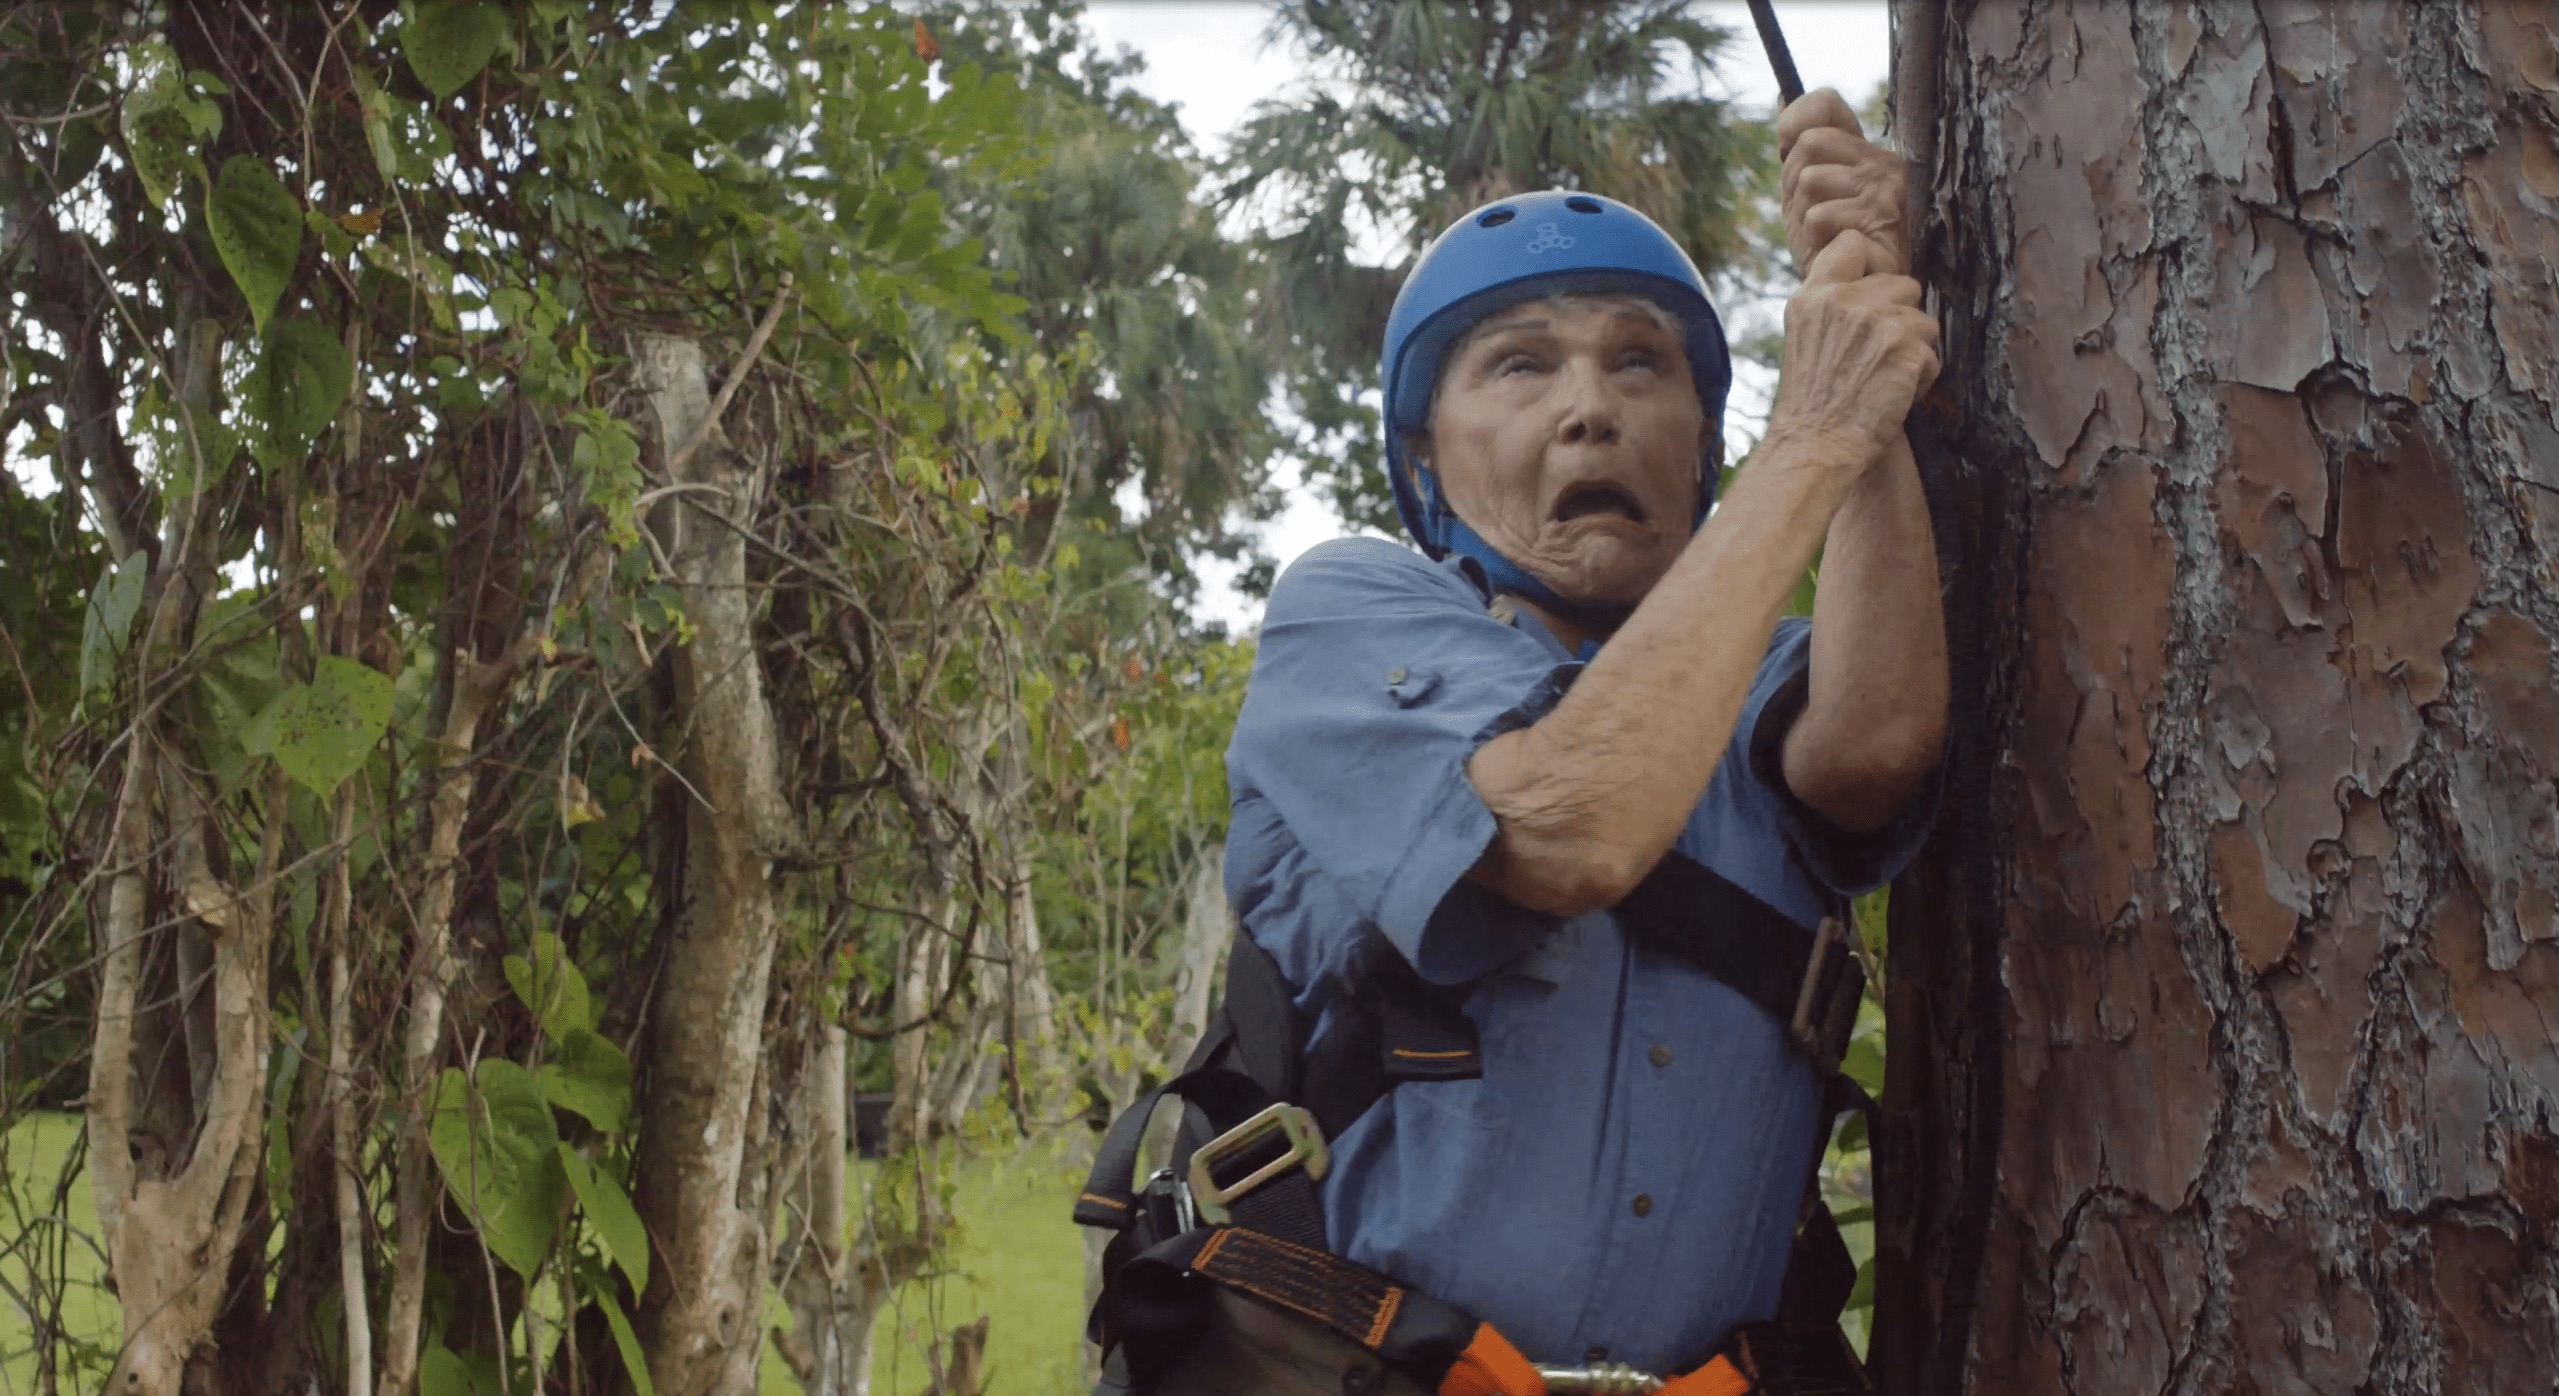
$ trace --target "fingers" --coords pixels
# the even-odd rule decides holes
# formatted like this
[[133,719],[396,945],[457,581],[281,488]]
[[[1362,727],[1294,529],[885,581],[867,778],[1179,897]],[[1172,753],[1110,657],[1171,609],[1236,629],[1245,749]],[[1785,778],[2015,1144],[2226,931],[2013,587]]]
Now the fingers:
[[1781,161],[1781,198],[1791,196],[1797,182],[1807,170],[1824,166],[1856,166],[1872,162],[1881,151],[1862,137],[1829,126],[1808,131],[1790,150]]
[[1781,156],[1806,132],[1824,128],[1837,128],[1862,137],[1862,129],[1853,110],[1835,89],[1825,88],[1806,94],[1786,106],[1778,115],[1778,132]]
[[1827,202],[1858,197],[1871,182],[1853,168],[1835,163],[1809,167],[1784,199],[1787,207],[1811,207]]
[[1865,235],[1853,228],[1838,230],[1805,270],[1801,283],[1806,288],[1827,285],[1843,285],[1860,280],[1865,276],[1872,257],[1879,251]]

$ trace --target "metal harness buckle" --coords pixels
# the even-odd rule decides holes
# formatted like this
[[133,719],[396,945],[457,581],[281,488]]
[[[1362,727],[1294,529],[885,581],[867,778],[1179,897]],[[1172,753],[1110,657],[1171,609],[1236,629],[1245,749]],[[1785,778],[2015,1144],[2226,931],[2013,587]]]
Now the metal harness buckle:
[[[1854,968],[1853,956],[1833,975],[1832,958],[1845,946],[1846,930],[1839,917],[1825,917],[1819,924],[1790,1025],[1790,1034],[1826,1076],[1836,1071],[1846,1035],[1842,1028],[1854,1029],[1853,1000],[1862,995],[1862,976],[1848,972]],[[1844,992],[1852,1001],[1844,1026],[1837,999]],[[1844,1039],[1835,1046],[1834,1037]]]
[[1560,1396],[1564,1393],[1575,1393],[1579,1396],[1640,1396],[1659,1391],[1666,1383],[1662,1378],[1629,1366],[1618,1364],[1600,1364],[1587,1367],[1537,1367],[1548,1392]]
[[[1271,1181],[1293,1166],[1302,1166],[1309,1179],[1320,1180],[1329,1169],[1329,1154],[1321,1131],[1307,1109],[1284,1102],[1268,1107],[1199,1148],[1192,1155],[1189,1172],[1191,1202],[1201,1216],[1219,1224],[1231,1221],[1230,1203]],[[1286,1135],[1288,1151],[1229,1186],[1220,1186],[1213,1174],[1214,1165],[1239,1155],[1274,1132]]]

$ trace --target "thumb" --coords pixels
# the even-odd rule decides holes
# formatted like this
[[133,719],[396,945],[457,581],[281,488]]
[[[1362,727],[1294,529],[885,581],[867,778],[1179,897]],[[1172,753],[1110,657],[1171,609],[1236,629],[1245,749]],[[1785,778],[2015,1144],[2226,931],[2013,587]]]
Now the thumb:
[[1858,280],[1887,261],[1884,250],[1861,232],[1851,229],[1838,233],[1813,261],[1803,276],[1803,285],[1842,284]]

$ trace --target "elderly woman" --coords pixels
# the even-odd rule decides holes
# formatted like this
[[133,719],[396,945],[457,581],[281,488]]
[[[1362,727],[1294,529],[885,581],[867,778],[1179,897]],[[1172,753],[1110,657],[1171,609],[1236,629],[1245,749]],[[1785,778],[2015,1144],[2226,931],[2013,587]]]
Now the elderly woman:
[[[1377,539],[1345,539],[1310,550],[1276,582],[1229,761],[1234,808],[1225,875],[1250,951],[1268,954],[1322,1058],[1379,991],[1399,974],[1462,1010],[1446,1051],[1398,1048],[1387,1018],[1387,1055],[1465,1061],[1465,1070],[1396,1072],[1335,1137],[1316,1192],[1325,1250],[1393,1282],[1368,1335],[1197,1259],[1194,1268],[1260,1304],[1221,1293],[1215,1331],[1152,1387],[1163,1392],[1426,1390],[1386,1336],[1423,1297],[1492,1325],[1515,1351],[1492,1365],[1620,1363],[1664,1375],[1696,1370],[1741,1326],[1775,1316],[1823,1124],[1826,1063],[1786,1018],[1796,979],[1770,987],[1731,966],[1800,939],[1901,867],[1923,833],[1948,702],[1943,630],[1930,524],[1902,420],[1936,371],[1935,328],[1901,262],[1899,162],[1864,141],[1844,103],[1821,92],[1783,115],[1785,213],[1804,281],[1788,305],[1780,392],[1749,467],[1711,512],[1729,373],[1724,338],[1695,269],[1664,233],[1623,204],[1562,191],[1504,200],[1468,215],[1437,240],[1411,274],[1391,318],[1382,372],[1394,487],[1417,551]],[[1780,617],[1816,557],[1821,578],[1810,624]]]

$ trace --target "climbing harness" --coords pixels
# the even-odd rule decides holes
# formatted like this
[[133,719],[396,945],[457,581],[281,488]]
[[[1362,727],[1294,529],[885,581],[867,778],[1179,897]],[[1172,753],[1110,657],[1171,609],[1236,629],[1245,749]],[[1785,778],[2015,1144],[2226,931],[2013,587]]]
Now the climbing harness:
[[[1872,1388],[1837,1327],[1856,1269],[1810,1178],[1775,1322],[1743,1326],[1695,1372],[1667,1376],[1618,1366],[1535,1367],[1489,1323],[1329,1250],[1317,1185],[1331,1167],[1327,1145],[1397,1086],[1480,1078],[1483,1059],[1474,1023],[1461,1009],[1470,985],[1431,985],[1372,928],[1341,972],[1338,1016],[1315,1042],[1276,961],[1245,933],[1234,936],[1223,1003],[1182,1073],[1141,1098],[1110,1127],[1074,1209],[1076,1222],[1114,1232],[1103,1259],[1104,1287],[1087,1332],[1106,1353],[1105,1391],[1144,1393],[1209,1326],[1213,1291],[1224,1287],[1356,1345],[1442,1396],[1539,1396],[1543,1393],[1658,1392],[1670,1396],[1861,1396]],[[1829,1083],[1823,1138],[1840,1113],[1872,1104],[1836,1067],[1853,1027],[1865,980],[1836,917],[1810,931],[1714,871],[1674,852],[1616,910],[1630,941],[1698,967],[1776,1019]],[[1171,1162],[1135,1184],[1140,1146],[1159,1100],[1179,1099],[1186,1115]],[[1487,891],[1460,882],[1455,909],[1475,918],[1518,914]]]

